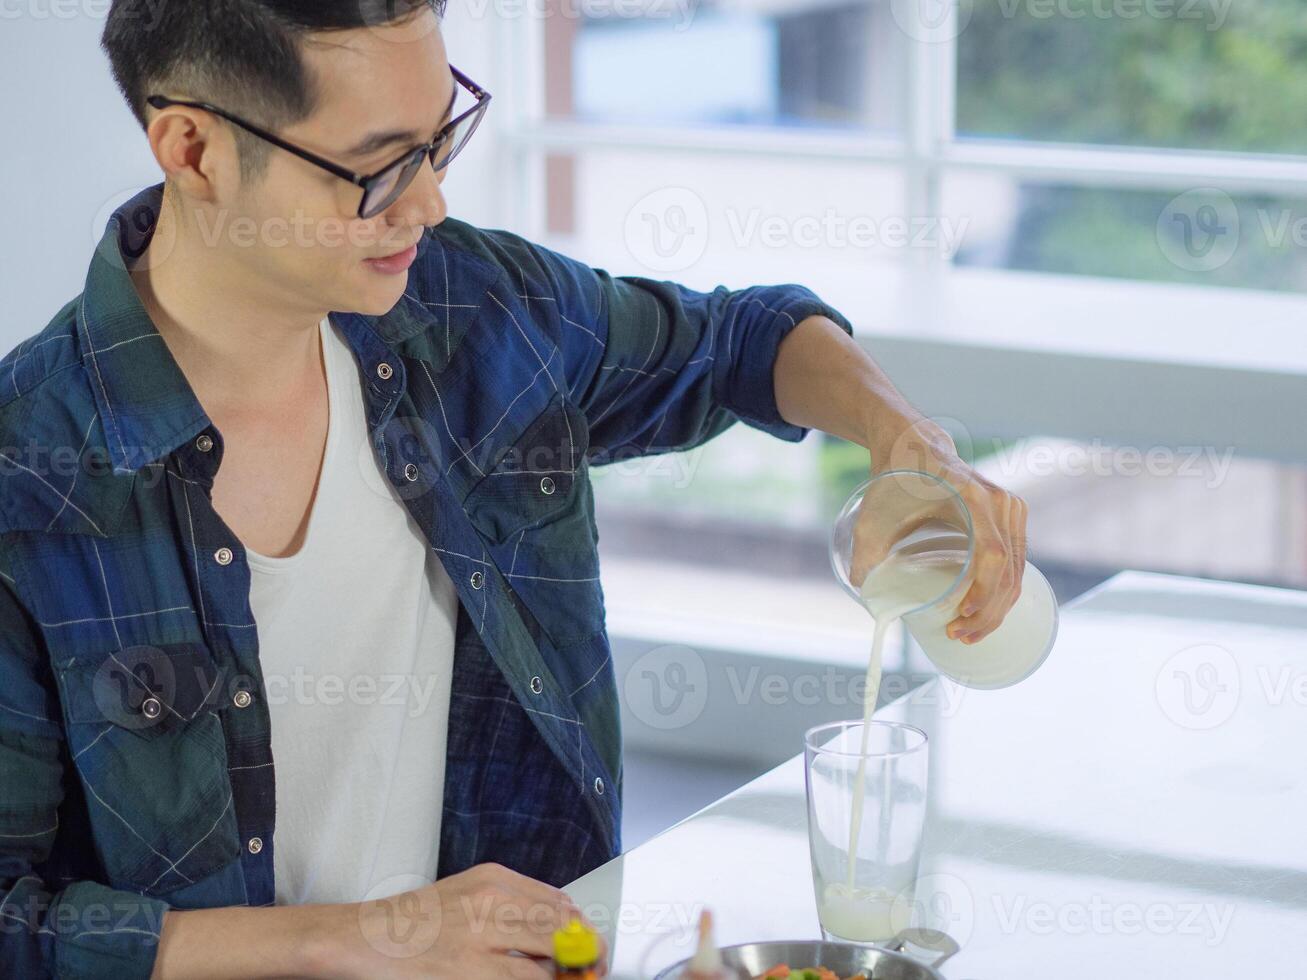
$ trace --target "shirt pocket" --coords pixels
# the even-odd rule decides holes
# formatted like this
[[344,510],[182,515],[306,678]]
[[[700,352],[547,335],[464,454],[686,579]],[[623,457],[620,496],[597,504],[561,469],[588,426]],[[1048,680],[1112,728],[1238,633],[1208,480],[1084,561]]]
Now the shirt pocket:
[[587,422],[582,412],[557,392],[541,413],[529,423],[516,439],[497,450],[493,464],[472,487],[464,501],[468,517],[491,545],[503,545],[524,529],[543,525],[567,514],[575,506],[575,494],[589,442]]
[[65,717],[69,752],[83,789],[95,847],[111,886],[160,895],[197,881],[238,857],[240,846],[227,763],[225,739],[217,708],[221,701],[221,672],[206,648],[193,642],[137,646],[65,662],[55,669]]
[[560,394],[555,394],[543,411],[497,456],[495,465],[475,483],[464,502],[468,517],[486,542],[500,572],[557,648],[604,629],[604,617],[592,493],[585,456],[589,445],[588,422],[578,408]]

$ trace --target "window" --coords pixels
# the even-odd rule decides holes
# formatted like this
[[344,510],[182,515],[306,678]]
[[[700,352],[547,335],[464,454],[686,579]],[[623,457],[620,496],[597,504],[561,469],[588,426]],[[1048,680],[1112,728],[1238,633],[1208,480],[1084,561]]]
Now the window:
[[965,136],[1259,153],[1307,153],[1307,12],[1297,0],[1243,0],[1233,3],[1207,1],[1148,5],[1159,14],[1150,17],[1144,4],[1085,0],[979,0],[958,42],[957,130]]
[[[513,135],[525,188],[518,227],[609,271],[676,279],[701,288],[771,281],[860,280],[870,267],[953,268],[998,276],[1010,271],[1302,293],[1307,285],[1307,7],[1297,0],[649,0],[643,6],[589,0],[570,13],[510,24],[541,55],[521,83],[544,94]],[[717,441],[680,486],[655,472],[596,475],[607,544],[761,570],[769,553],[781,574],[824,572],[826,522],[867,467],[862,449],[818,434],[799,446],[785,445],[740,426]],[[1307,557],[1274,545],[1272,524],[1248,529],[1260,544],[1240,556],[1233,536],[1202,560],[1183,548],[1168,555],[1142,531],[1111,535],[1089,531],[1129,502],[1139,529],[1179,511],[1215,527],[1232,518],[1238,494],[1165,472],[1110,480],[1058,471],[1017,481],[1052,514],[1086,514],[1071,530],[1049,531],[1049,560],[1096,571],[1128,566],[1296,583],[1307,580]],[[1274,464],[1236,461],[1221,486],[1259,487],[1280,517],[1307,524],[1299,471]],[[1181,319],[1138,324],[1172,337],[1179,358],[1194,333]],[[994,465],[1018,442],[977,439],[973,452],[982,465]],[[1138,453],[1165,437],[1140,422]]]
[[[645,0],[644,5],[591,3],[544,18],[541,123],[521,137],[528,165],[544,172],[528,218],[543,233],[590,239],[598,212],[608,227],[660,187],[685,186],[711,207],[704,220],[729,247],[752,246],[750,216],[784,223],[769,247],[773,258],[859,262],[898,258],[955,261],[962,265],[1298,291],[1307,275],[1307,13],[1298,0],[860,0]],[[915,232],[898,245],[902,222]]]
[[1307,199],[1261,194],[1229,194],[1216,188],[1196,187],[1178,195],[1168,191],[1100,187],[1021,180],[1004,174],[950,174],[944,184],[944,214],[949,215],[962,243],[954,259],[960,265],[1157,281],[1295,291],[1307,291]]
[[663,5],[643,17],[588,16],[577,25],[570,51],[549,53],[554,63],[572,61],[575,79],[568,99],[553,106],[556,116],[615,123],[670,123],[824,128],[897,132],[903,126],[898,84],[904,52],[886,5],[879,3],[833,4],[746,0],[741,3],[699,4],[678,13]]
[[[1077,0],[977,0],[957,44],[957,130],[961,137],[1255,154],[1307,154],[1307,9],[1293,0],[1154,4]],[[959,262],[1018,269],[1293,290],[1307,287],[1307,199],[1268,191],[1230,194],[1218,189],[1215,169],[1209,181],[1196,172],[1190,180],[1150,189],[1103,187],[1090,183],[1029,181],[1015,174],[950,175],[945,192],[952,208],[982,212]],[[1238,159],[1224,159],[1220,166],[1238,166]]]

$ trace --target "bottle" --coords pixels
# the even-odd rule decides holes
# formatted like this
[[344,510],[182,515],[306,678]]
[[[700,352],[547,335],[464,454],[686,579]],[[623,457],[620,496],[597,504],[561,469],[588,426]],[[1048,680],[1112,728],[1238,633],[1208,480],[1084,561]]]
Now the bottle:
[[597,934],[578,918],[572,918],[563,928],[556,931],[553,936],[555,977],[570,980],[597,980],[600,976],[600,948]]
[[701,913],[699,923],[699,937],[696,952],[689,962],[682,980],[726,980],[722,959],[713,936],[713,921],[711,912],[705,908]]

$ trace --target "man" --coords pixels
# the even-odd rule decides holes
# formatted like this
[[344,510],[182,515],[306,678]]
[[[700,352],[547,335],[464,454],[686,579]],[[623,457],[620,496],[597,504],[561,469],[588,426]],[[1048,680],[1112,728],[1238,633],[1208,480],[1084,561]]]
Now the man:
[[976,515],[981,560],[954,634],[988,634],[1015,600],[1023,554],[1024,504],[969,471],[945,434],[915,413],[849,336],[849,322],[798,285],[697,293],[675,284],[610,276],[511,235],[446,219],[443,174],[486,110],[490,96],[449,63],[431,0],[228,0],[150,6],[116,0],[103,33],[112,68],[166,178],[116,211],[91,262],[84,291],[0,364],[3,461],[0,516],[0,973],[6,977],[545,977],[551,931],[575,912],[560,886],[619,853],[621,767],[616,689],[605,631],[588,468],[615,458],[698,446],[739,419],[791,441],[815,426],[866,446],[873,470],[894,465],[896,447],[959,487]]

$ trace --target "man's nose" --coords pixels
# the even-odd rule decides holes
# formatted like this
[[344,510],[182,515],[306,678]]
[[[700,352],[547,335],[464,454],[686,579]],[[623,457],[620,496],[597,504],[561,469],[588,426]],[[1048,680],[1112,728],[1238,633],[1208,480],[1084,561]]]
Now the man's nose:
[[445,171],[434,171],[429,165],[423,164],[409,186],[387,211],[387,218],[391,223],[418,226],[432,226],[440,224],[447,216],[447,207],[441,186]]

